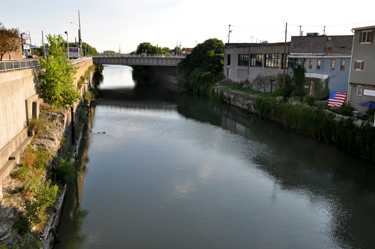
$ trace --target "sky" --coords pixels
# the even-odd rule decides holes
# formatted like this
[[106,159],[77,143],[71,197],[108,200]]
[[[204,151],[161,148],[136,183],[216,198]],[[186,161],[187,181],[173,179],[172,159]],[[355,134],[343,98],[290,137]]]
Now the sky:
[[271,42],[285,42],[285,28],[287,22],[287,40],[291,41],[291,36],[298,36],[301,28],[303,35],[312,32],[322,34],[333,35],[352,35],[351,28],[375,26],[375,18],[372,1],[364,0],[359,2],[330,0],[301,1],[291,0],[282,1],[278,0],[262,1],[240,0],[143,0],[57,0],[9,1],[3,0],[0,9],[0,22],[7,28],[19,28],[20,32],[30,33],[32,45],[42,45],[42,34],[59,34],[68,39],[64,31],[68,31],[69,43],[78,38],[78,10],[80,13],[82,40],[101,52],[108,50],[125,53],[133,52],[141,42],[149,42],[154,46],[174,48],[177,44],[183,47],[192,48],[210,38],[216,38],[228,43],[229,24],[231,26],[230,43],[243,43],[266,41]]

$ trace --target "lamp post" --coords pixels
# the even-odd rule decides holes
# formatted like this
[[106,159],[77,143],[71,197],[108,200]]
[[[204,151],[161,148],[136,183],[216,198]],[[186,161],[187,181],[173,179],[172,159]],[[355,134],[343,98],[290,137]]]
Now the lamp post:
[[69,61],[69,48],[68,37],[68,33],[66,30],[65,33],[67,36],[67,57]]

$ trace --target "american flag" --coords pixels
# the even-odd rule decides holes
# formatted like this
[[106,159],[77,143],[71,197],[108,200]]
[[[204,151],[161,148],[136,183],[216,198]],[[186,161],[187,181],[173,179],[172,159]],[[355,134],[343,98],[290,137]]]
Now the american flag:
[[346,97],[346,93],[336,92],[330,92],[329,101],[328,106],[334,106],[338,107],[342,106],[345,101]]

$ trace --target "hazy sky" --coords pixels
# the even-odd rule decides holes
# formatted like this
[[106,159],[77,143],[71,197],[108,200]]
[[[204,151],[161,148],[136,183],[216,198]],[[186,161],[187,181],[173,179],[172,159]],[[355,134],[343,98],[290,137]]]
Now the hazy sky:
[[316,32],[323,35],[324,25],[327,35],[351,35],[351,28],[367,26],[375,26],[375,21],[373,1],[365,0],[361,2],[329,0],[301,1],[291,0],[282,1],[220,0],[158,0],[69,0],[63,1],[57,0],[9,1],[3,0],[0,9],[0,20],[6,28],[18,27],[21,32],[30,32],[32,44],[42,45],[42,30],[45,34],[61,34],[66,39],[64,31],[68,31],[70,43],[78,38],[78,26],[70,22],[78,23],[78,9],[81,16],[82,39],[100,52],[106,50],[118,51],[121,45],[121,52],[127,53],[136,49],[137,45],[143,42],[149,42],[154,45],[172,48],[181,43],[181,47],[194,47],[197,43],[201,43],[210,38],[217,38],[228,43],[228,34],[229,24],[233,25],[230,37],[230,42],[253,42],[264,40],[271,42],[283,42],[285,38],[285,24],[288,23],[287,38],[289,42],[292,36],[298,36],[301,24],[304,35],[308,32]]

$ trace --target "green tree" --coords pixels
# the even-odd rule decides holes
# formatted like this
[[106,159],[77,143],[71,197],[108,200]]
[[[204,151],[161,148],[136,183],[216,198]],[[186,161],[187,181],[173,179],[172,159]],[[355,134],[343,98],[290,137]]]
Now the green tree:
[[179,83],[183,85],[186,88],[203,95],[210,95],[210,91],[212,84],[222,79],[223,63],[224,44],[221,40],[215,39],[208,39],[203,43],[199,44],[193,49],[192,53],[187,55],[177,66],[177,76]]
[[148,42],[143,42],[137,46],[136,54],[140,54],[144,53],[151,54],[163,54],[163,49],[159,47],[155,46]]
[[107,50],[102,53],[114,53],[115,55],[116,52],[111,50]]
[[291,70],[291,74],[292,80],[294,83],[296,89],[292,95],[303,96],[305,95],[304,87],[305,83],[305,74],[306,70],[304,66],[305,60],[306,59],[301,59],[299,62],[298,59],[292,58],[294,59],[289,59],[289,66]]
[[21,49],[21,43],[22,45],[21,39],[19,35],[19,30],[15,28],[7,29],[5,28],[1,22],[0,23],[0,60],[1,62],[5,53],[14,52],[16,52]]
[[61,35],[56,36],[54,35],[46,35],[49,43],[49,48],[47,60],[41,59],[40,58],[41,70],[38,76],[39,80],[39,91],[43,99],[47,102],[61,108],[67,108],[74,105],[81,97],[74,84],[74,76],[76,72],[75,66],[66,58],[67,54],[63,48],[64,41]]
[[163,50],[163,54],[168,54],[172,51],[167,47],[163,47],[162,50]]

